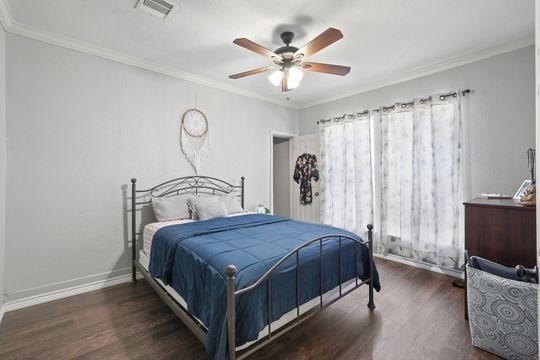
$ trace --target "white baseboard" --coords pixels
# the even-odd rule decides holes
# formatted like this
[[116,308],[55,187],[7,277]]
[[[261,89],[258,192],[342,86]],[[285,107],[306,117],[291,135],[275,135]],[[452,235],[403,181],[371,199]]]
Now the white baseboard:
[[[43,303],[68,297],[120,284],[130,282],[131,280],[131,273],[118,276],[112,276],[108,278],[79,285],[26,297],[8,302],[0,306],[0,322],[4,313]],[[458,278],[463,278],[463,271],[449,269],[445,269],[426,263],[418,262],[394,255],[375,253],[373,256],[397,262],[411,266],[428,270]],[[139,273],[137,278],[143,278]]]
[[[19,299],[12,301],[8,301],[2,308],[7,312],[16,310],[35,305],[84,293],[120,284],[130,282],[131,280],[131,273],[129,274],[122,275],[88,283],[54,291],[44,293]],[[138,274],[138,279],[143,277]]]
[[390,254],[374,253],[374,256],[377,257],[397,262],[411,266],[428,270],[434,272],[439,273],[457,278],[464,279],[464,272],[460,270],[451,269],[443,268],[427,263],[416,261],[399,256]]

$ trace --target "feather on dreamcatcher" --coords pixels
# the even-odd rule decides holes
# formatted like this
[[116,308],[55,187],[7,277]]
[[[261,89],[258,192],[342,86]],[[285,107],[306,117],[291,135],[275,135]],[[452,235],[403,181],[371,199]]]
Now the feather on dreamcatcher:
[[209,151],[209,131],[208,122],[203,112],[197,109],[193,108],[185,111],[182,117],[181,132],[181,148],[187,159],[190,162],[194,169],[197,175],[198,173],[202,159],[208,157]]

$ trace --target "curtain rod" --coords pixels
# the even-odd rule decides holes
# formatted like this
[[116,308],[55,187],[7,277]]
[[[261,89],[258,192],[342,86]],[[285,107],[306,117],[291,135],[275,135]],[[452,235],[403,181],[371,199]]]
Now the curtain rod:
[[[326,119],[317,120],[317,124],[329,122],[333,120],[337,122],[345,119],[346,116],[349,119],[353,119],[355,115],[359,117],[369,114],[370,110],[366,110],[355,114],[344,114],[343,116]],[[445,100],[446,97],[457,97],[458,93],[455,91],[450,93],[439,95],[439,100]],[[398,103],[403,108],[414,104],[414,99],[413,101],[402,103]],[[395,109],[396,105],[384,107],[380,108],[384,111],[392,110]],[[418,101],[422,104],[427,101],[431,101],[432,97],[430,96],[426,98],[422,98]],[[471,93],[471,89],[466,89],[461,91],[461,95],[464,96]],[[371,111],[380,111],[380,109],[375,109]]]

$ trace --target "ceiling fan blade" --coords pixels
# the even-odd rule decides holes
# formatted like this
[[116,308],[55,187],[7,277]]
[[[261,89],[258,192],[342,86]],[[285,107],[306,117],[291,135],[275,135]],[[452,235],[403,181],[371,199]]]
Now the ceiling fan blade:
[[271,58],[275,57],[280,58],[282,58],[281,57],[273,52],[254,42],[246,38],[238,38],[233,41],[233,43],[266,57]]
[[330,64],[311,62],[303,62],[300,66],[304,71],[318,72],[330,74],[343,76],[349,73],[351,68],[347,66],[336,65]]
[[304,58],[310,56],[344,37],[340,30],[333,28],[329,28],[326,30],[311,41],[295,52],[295,55],[303,54]]
[[282,92],[287,92],[290,90],[288,86],[288,82],[289,70],[290,69],[286,68],[283,70],[282,81]]
[[235,74],[229,76],[230,79],[236,79],[240,78],[257,74],[268,71],[269,70],[273,68],[271,66],[267,66],[265,67],[258,68],[243,72]]

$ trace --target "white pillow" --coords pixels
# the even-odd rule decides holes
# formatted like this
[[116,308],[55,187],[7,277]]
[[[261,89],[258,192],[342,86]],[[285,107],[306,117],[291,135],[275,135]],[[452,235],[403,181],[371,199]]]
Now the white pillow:
[[199,220],[205,220],[223,217],[227,217],[227,211],[223,202],[203,202],[201,203],[195,203],[196,212]]
[[237,195],[233,193],[220,197],[220,201],[224,203],[226,209],[228,214],[231,215],[229,214],[243,213],[244,211],[239,200]]
[[180,196],[173,196],[171,197],[156,197],[152,199],[152,205],[155,217],[159,222],[181,219],[190,219],[190,214],[186,199],[186,197]]
[[187,201],[188,209],[190,210],[191,214],[191,218],[195,220],[198,219],[197,209],[197,205],[201,205],[211,203],[209,204],[214,203],[214,204],[219,202],[219,197],[216,195],[202,195],[198,196],[193,196],[188,198]]

